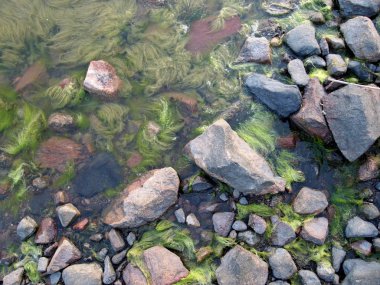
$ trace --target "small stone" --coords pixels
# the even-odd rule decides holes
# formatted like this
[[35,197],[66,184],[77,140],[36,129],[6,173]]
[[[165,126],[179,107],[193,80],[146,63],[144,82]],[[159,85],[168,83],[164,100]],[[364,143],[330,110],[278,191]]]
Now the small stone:
[[235,221],[232,226],[232,227],[235,231],[239,232],[247,230],[248,227],[247,226],[243,221]]
[[318,56],[314,55],[314,56],[309,57],[304,60],[304,66],[309,70],[313,69],[314,68],[324,68],[326,67],[326,63],[324,59]]
[[41,273],[46,272],[48,266],[49,260],[48,258],[44,257],[40,257],[38,260],[38,264],[37,271]]
[[302,285],[321,285],[321,283],[317,275],[313,272],[309,270],[300,270],[298,273],[299,276],[301,280]]
[[103,235],[101,233],[97,233],[95,234],[94,234],[90,236],[90,240],[95,242],[99,242],[103,239]]
[[214,231],[221,236],[225,237],[228,236],[235,218],[235,214],[231,212],[218,212],[213,215],[212,219],[213,221]]
[[236,239],[238,235],[238,234],[235,230],[231,230],[228,236],[228,237],[232,239]]
[[35,231],[36,231],[38,226],[34,219],[28,216],[25,216],[20,222],[17,227],[17,235],[22,239],[20,240],[24,240],[28,238],[33,235]]
[[293,203],[293,208],[296,213],[301,214],[318,214],[322,212],[327,208],[328,204],[327,198],[323,192],[311,189],[307,187],[303,187],[298,194],[295,199]]
[[209,181],[203,177],[197,176],[193,181],[191,186],[191,190],[194,192],[202,192],[213,188],[213,185],[209,183]]
[[340,55],[336,54],[330,54],[326,56],[327,67],[328,71],[331,76],[340,76],[344,75],[347,71],[347,65],[346,63]]
[[372,242],[375,252],[380,252],[380,238],[376,238],[372,240]]
[[371,255],[372,249],[372,244],[369,242],[365,240],[362,240],[354,242],[351,244],[351,248],[357,252],[365,256],[367,256]]
[[48,280],[48,284],[51,285],[57,285],[59,282],[61,278],[61,272],[56,272],[56,273],[49,275]]
[[319,277],[323,280],[327,282],[333,282],[335,277],[335,271],[331,264],[327,263],[318,263],[317,266],[317,273]]
[[174,213],[176,218],[178,222],[183,224],[184,223],[186,222],[186,217],[183,209],[181,208],[177,209]]
[[44,251],[44,256],[49,257],[53,256],[54,253],[58,247],[59,243],[58,245],[58,242],[54,242],[53,244],[47,247]]
[[249,202],[248,202],[247,198],[243,197],[239,199],[239,204],[244,205],[248,205]]
[[63,113],[54,113],[49,116],[48,121],[48,125],[51,130],[61,133],[64,133],[73,130],[75,126],[74,123],[74,119],[71,115]]
[[124,249],[126,245],[122,235],[118,230],[114,229],[112,229],[108,234],[108,238],[114,251],[118,252]]
[[274,226],[271,237],[271,244],[275,246],[283,246],[289,243],[295,239],[296,235],[292,227],[288,224],[284,222],[277,222]]
[[371,220],[380,217],[380,212],[378,208],[372,203],[363,203],[363,205],[361,205],[360,210],[364,215],[366,218],[367,219]]
[[253,246],[260,242],[260,237],[252,231],[248,230],[247,231],[241,232],[238,233],[238,240],[240,240],[246,243],[247,245],[252,246]]
[[290,279],[297,271],[297,267],[288,251],[282,248],[277,248],[274,253],[270,255],[269,259],[269,263],[271,267],[274,277],[280,279],[285,279],[283,280]]
[[56,207],[57,214],[61,223],[63,227],[67,227],[76,217],[80,215],[80,212],[73,204],[69,203],[64,205]]
[[331,49],[336,50],[345,49],[345,43],[343,39],[342,38],[334,37],[330,36],[332,37],[327,37],[326,39],[328,43],[331,48]]
[[302,61],[299,59],[293,59],[295,60],[291,60],[288,64],[288,71],[291,76],[292,80],[299,86],[303,87],[307,85],[310,79],[306,71]]
[[105,284],[111,284],[116,280],[117,276],[110,259],[109,256],[107,256],[104,261],[104,265],[103,282]]
[[291,285],[289,283],[281,280],[276,280],[278,281],[271,282],[267,285]]
[[267,224],[265,220],[261,217],[257,215],[253,214],[250,214],[249,217],[248,225],[258,234],[264,234],[266,230],[267,226]]
[[298,56],[305,57],[313,55],[317,55],[321,53],[321,50],[317,41],[315,37],[315,28],[311,25],[307,24],[303,24],[298,26],[290,31],[285,35],[285,40],[287,44]]
[[228,196],[224,193],[223,193],[219,196],[220,200],[221,200],[225,202],[228,201]]
[[192,213],[187,216],[186,221],[187,225],[195,227],[200,227],[200,223],[196,216],[194,216],[196,215]]
[[42,190],[46,188],[47,188],[48,184],[48,179],[45,177],[38,177],[34,179],[33,179],[32,183],[33,187],[38,188],[36,189]]
[[89,219],[87,218],[85,218],[76,223],[73,227],[73,229],[78,231],[82,231],[86,228],[89,223]]
[[54,241],[57,235],[57,226],[55,222],[52,218],[44,218],[41,222],[39,226],[38,230],[35,236],[35,243],[38,244],[48,244]]
[[321,217],[319,218],[315,218],[304,223],[301,233],[301,237],[306,241],[310,241],[318,245],[322,245],[325,241],[328,233],[328,221],[325,217]]
[[348,221],[348,223],[346,227],[345,232],[347,238],[360,238],[371,237],[375,237],[378,235],[378,231],[376,227],[371,223],[367,222],[356,216]]
[[236,189],[234,189],[233,192],[233,197],[234,199],[238,199],[239,198],[241,193]]
[[101,266],[96,263],[90,263],[88,264],[78,264],[72,265],[63,270],[62,277],[65,285],[102,285],[102,274],[103,272]]
[[22,283],[24,271],[24,268],[21,267],[7,274],[3,279],[3,285],[21,285]]
[[207,246],[208,247],[201,247],[201,248],[197,250],[196,254],[197,262],[201,262],[203,261],[212,254],[213,254],[213,251],[211,247]]
[[329,52],[329,46],[327,40],[324,38],[322,38],[319,43],[319,44],[321,51],[321,55],[324,56],[328,56]]
[[369,157],[365,162],[365,163],[360,166],[358,176],[360,177],[358,177],[360,181],[366,181],[374,179],[379,176],[380,173],[379,168],[378,160],[377,159],[373,157]]
[[66,193],[67,192],[61,191],[59,191],[54,194],[54,201],[55,205],[61,205],[65,204],[69,202],[69,199]]
[[341,248],[339,248],[335,246],[333,246],[332,249],[332,264],[335,271],[336,272],[338,272],[340,269],[341,265],[343,262],[346,256],[346,251]]
[[[104,262],[105,258],[106,258],[108,253],[108,249],[106,248],[102,248],[96,255],[96,259],[101,262]],[[90,249],[90,246],[89,247]]]
[[265,64],[271,64],[272,60],[272,53],[269,41],[264,37],[259,37],[261,38],[251,36],[247,38],[244,44],[236,61],[238,63],[244,63],[251,62]]
[[132,246],[136,240],[136,235],[132,232],[131,232],[128,234],[126,239],[129,246]]
[[119,253],[115,254],[112,258],[112,263],[116,265],[120,264],[126,257],[127,251],[128,250],[124,250]]

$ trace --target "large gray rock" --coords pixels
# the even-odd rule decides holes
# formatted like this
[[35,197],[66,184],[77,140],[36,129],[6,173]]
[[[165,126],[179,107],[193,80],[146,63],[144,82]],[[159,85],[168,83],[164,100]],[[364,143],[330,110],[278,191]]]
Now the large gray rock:
[[29,237],[34,234],[34,233],[37,229],[38,226],[34,219],[28,216],[26,216],[20,221],[17,227],[17,235],[23,240],[27,239]]
[[116,200],[112,202],[110,206],[105,209],[102,216],[103,222],[117,228],[135,228],[155,220],[167,211],[168,208],[175,204],[177,199],[179,184],[179,179],[176,171],[171,167],[166,168],[151,170],[136,180],[127,187]]
[[235,246],[233,249],[229,250],[225,256],[221,260],[221,265],[217,268],[216,273],[217,280],[219,285],[262,285],[266,284],[268,277],[268,267],[267,263],[260,259],[259,257],[243,248],[240,246]]
[[102,285],[102,275],[103,271],[100,265],[96,263],[90,263],[88,264],[78,264],[72,265],[63,270],[62,277],[65,285]]
[[362,260],[360,262],[355,264],[351,267],[349,271],[346,272],[346,277],[341,284],[344,285],[360,285],[358,284],[367,285],[380,285],[380,263],[376,262],[366,262]]
[[299,56],[303,57],[307,57],[313,55],[317,55],[321,53],[320,48],[315,36],[315,28],[311,25],[307,24],[303,24],[298,26],[290,31],[285,35],[285,40],[288,46]]
[[346,17],[359,16],[364,16],[371,17],[376,15],[380,10],[380,0],[339,0],[339,4],[342,15]]
[[327,198],[323,192],[306,187],[303,187],[297,195],[293,202],[293,208],[296,213],[303,214],[318,214],[322,212],[327,208],[328,204]]
[[275,112],[279,115],[283,117],[287,117],[296,112],[300,109],[301,105],[301,94],[298,87],[295,85],[288,85],[276,80],[269,78],[262,74],[252,73],[246,79],[245,83],[250,92],[258,99]]
[[323,97],[323,104],[328,124],[333,134],[334,139],[343,155],[350,161],[354,161],[367,151],[370,146],[375,142],[380,135],[380,90],[363,87],[349,85],[331,93],[327,96]]
[[24,268],[21,267],[7,274],[3,279],[3,285],[21,285],[22,283],[24,271]]
[[275,278],[286,280],[291,278],[297,271],[297,267],[288,251],[282,248],[277,248],[274,252],[274,253],[270,255],[269,260],[269,264],[272,270],[272,273]]
[[360,218],[356,216],[356,217],[353,218],[349,220],[345,230],[345,234],[347,238],[359,238],[372,237],[376,237],[379,233],[376,227],[372,223],[365,221]]
[[344,36],[346,43],[357,58],[369,61],[370,62],[376,62],[380,60],[380,37],[373,23],[369,18],[360,16],[349,20],[340,26],[342,32]]
[[267,64],[271,64],[272,60],[272,53],[269,41],[264,37],[248,37],[245,42],[236,61],[239,63],[244,62],[251,62]]
[[284,191],[285,187],[285,183],[282,178],[275,176],[267,161],[259,154],[255,151],[233,131],[227,122],[221,119],[210,125],[204,133],[188,143],[185,148],[186,152],[195,163],[208,174],[213,177],[244,193],[262,194],[273,193]]

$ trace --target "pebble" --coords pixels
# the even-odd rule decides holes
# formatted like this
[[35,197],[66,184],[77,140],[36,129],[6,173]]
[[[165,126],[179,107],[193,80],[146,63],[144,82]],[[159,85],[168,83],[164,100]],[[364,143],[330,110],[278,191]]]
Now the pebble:
[[126,257],[127,251],[128,250],[124,250],[119,253],[115,254],[112,258],[112,263],[116,265],[120,264]]
[[319,263],[317,266],[317,273],[319,277],[323,280],[327,282],[333,282],[335,277],[335,271],[331,264],[327,263]]
[[239,203],[242,205],[248,205],[249,203],[246,197],[243,197],[239,199]]
[[124,249],[126,245],[122,235],[118,230],[112,229],[108,234],[108,238],[114,251],[116,252],[120,251]]
[[225,202],[228,201],[228,196],[224,193],[223,193],[219,196],[220,200],[221,200]]
[[372,244],[369,242],[365,240],[361,240],[354,242],[353,242],[350,247],[358,253],[363,254],[361,255],[367,256],[371,255],[372,249]]
[[183,209],[181,208],[177,209],[174,213],[174,214],[178,222],[183,224],[184,223],[186,222],[186,217]]
[[132,246],[136,240],[136,235],[132,232],[131,232],[128,234],[126,239],[129,246]]
[[194,216],[196,215],[192,213],[187,216],[186,221],[187,225],[195,227],[200,227],[200,223],[196,216]]
[[267,224],[265,220],[261,217],[257,215],[253,214],[250,214],[249,216],[248,225],[258,234],[264,234],[266,230],[267,226]]
[[32,183],[33,187],[38,188],[36,189],[42,190],[46,188],[47,188],[48,184],[48,181],[46,177],[38,177],[34,179],[33,179]]
[[60,205],[65,204],[69,202],[69,199],[66,193],[67,192],[61,191],[59,191],[54,194],[54,201],[55,205]]
[[90,236],[90,240],[95,242],[99,242],[103,239],[103,235],[101,233],[97,233],[95,234],[94,234]]
[[234,239],[236,239],[238,234],[237,233],[235,230],[233,230],[229,233],[228,237]]
[[109,256],[106,256],[105,260],[104,261],[104,266],[103,279],[103,283],[109,285],[107,284],[111,284],[116,280],[117,276],[112,264]]
[[63,227],[67,227],[76,217],[80,215],[80,211],[72,204],[70,203],[63,205],[56,208],[57,214],[61,223]]
[[332,248],[332,264],[335,271],[336,272],[338,272],[340,269],[341,265],[343,262],[346,256],[346,251],[341,248],[334,246]]
[[247,230],[248,227],[247,226],[243,221],[235,221],[232,226],[232,230],[233,229],[238,232],[244,231]]
[[246,243],[247,245],[252,246],[256,245],[259,241],[260,243],[260,237],[252,231],[248,230],[249,231],[239,232],[238,235],[238,240],[240,240]]
[[96,255],[96,259],[102,262],[104,261],[108,253],[108,249],[106,248],[102,248]]
[[38,262],[37,271],[41,273],[46,272],[48,266],[49,260],[48,258],[44,257],[40,257],[38,260]]

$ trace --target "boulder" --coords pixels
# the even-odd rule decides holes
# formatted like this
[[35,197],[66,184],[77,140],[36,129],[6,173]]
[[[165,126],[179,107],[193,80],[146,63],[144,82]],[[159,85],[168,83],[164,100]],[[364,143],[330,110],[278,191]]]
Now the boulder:
[[296,213],[303,214],[318,214],[322,212],[327,208],[328,204],[327,198],[323,192],[306,187],[303,187],[298,194],[293,202],[293,208]]
[[295,83],[297,85],[303,87],[307,85],[310,79],[310,78],[306,72],[303,62],[299,59],[294,59],[289,62],[287,67],[292,79]]
[[344,17],[363,16],[371,17],[376,15],[380,10],[380,1],[378,0],[338,0],[341,13]]
[[375,142],[380,135],[380,124],[377,123],[380,121],[380,90],[352,85],[348,85],[331,93],[322,99],[327,121],[330,128],[333,134],[334,139],[343,155],[350,161],[354,161],[367,151],[371,145]]
[[318,217],[320,218],[315,218],[304,223],[301,233],[301,236],[304,240],[312,242],[318,245],[322,245],[325,241],[328,234],[328,221],[327,219],[323,217]]
[[122,192],[120,196],[109,205],[102,214],[102,219],[104,223],[118,228],[135,228],[153,221],[157,219],[168,210],[167,209],[176,203],[177,199],[179,184],[179,179],[176,171],[171,167],[166,168],[151,170],[133,182]]
[[243,63],[250,62],[266,64],[271,64],[272,60],[272,54],[270,44],[268,40],[264,37],[259,37],[261,38],[251,36],[247,38],[244,44],[236,61],[238,63]]
[[283,179],[275,175],[267,161],[259,154],[255,151],[233,131],[227,122],[221,119],[210,125],[204,133],[191,141],[185,147],[185,151],[194,162],[202,169],[211,176],[227,184],[243,193],[251,193],[259,195],[270,193],[276,193],[284,190],[285,183]]
[[48,244],[54,242],[55,239],[57,235],[57,226],[55,221],[51,218],[43,218],[39,226],[38,230],[35,236],[35,240],[34,240],[36,244]]
[[78,264],[72,265],[63,270],[62,277],[65,285],[102,285],[102,276],[103,272],[101,266],[96,263],[90,263],[88,264]]
[[348,221],[345,231],[345,234],[347,238],[361,238],[372,237],[376,237],[379,233],[376,227],[376,226],[369,222],[365,221],[360,218],[356,216]]
[[376,62],[380,60],[380,37],[373,23],[370,18],[359,16],[349,20],[341,25],[340,28],[344,36],[346,42],[348,46],[357,58],[365,60],[371,62]]
[[355,284],[375,285],[379,284],[380,276],[380,263],[376,262],[366,262],[362,260],[361,261],[361,262],[353,265],[347,273],[346,271],[346,276],[342,283],[340,284],[345,285],[357,285]]
[[26,216],[20,221],[17,227],[17,235],[22,239],[20,240],[24,240],[28,238],[32,235],[33,235],[36,230],[37,230],[38,226],[34,219],[28,216]]
[[322,52],[316,39],[315,29],[312,25],[308,24],[304,24],[296,27],[290,31],[285,35],[285,41],[290,48],[299,56],[304,57],[315,55],[318,55]]
[[276,80],[272,79],[260,74],[253,73],[246,77],[245,84],[250,92],[259,100],[269,108],[279,115],[283,117],[287,117],[296,112],[300,109],[301,105],[301,99],[302,97],[298,87],[295,85],[288,85]]
[[297,267],[288,251],[282,248],[277,248],[274,252],[274,253],[270,255],[269,260],[269,264],[272,270],[272,273],[275,278],[280,279],[286,280],[291,278],[297,271]]
[[260,259],[259,257],[245,249],[240,246],[236,246],[228,251],[221,260],[221,265],[217,268],[216,273],[217,280],[219,285],[238,285],[242,284],[249,285],[262,285],[266,284],[268,277],[268,267],[267,263]]

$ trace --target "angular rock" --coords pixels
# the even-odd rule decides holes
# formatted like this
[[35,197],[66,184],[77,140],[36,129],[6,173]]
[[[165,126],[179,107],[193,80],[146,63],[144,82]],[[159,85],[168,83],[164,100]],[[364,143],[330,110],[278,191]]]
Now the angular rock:
[[21,285],[23,280],[24,270],[25,269],[21,267],[11,272],[5,276],[4,276],[2,285]]
[[326,115],[327,121],[332,132],[335,140],[339,148],[345,157],[350,161],[355,160],[368,150],[368,149],[377,139],[380,135],[380,124],[378,124],[380,111],[380,90],[363,87],[349,85],[331,93],[323,98],[323,104]]
[[151,170],[129,185],[117,199],[104,211],[102,216],[103,222],[113,227],[122,228],[134,228],[158,219],[161,215],[165,213],[168,208],[175,204],[177,199],[179,184],[179,179],[175,170],[171,167],[159,169]]
[[91,61],[83,84],[85,90],[92,94],[97,95],[99,98],[107,100],[116,98],[118,93],[122,86],[122,82],[118,76],[117,76],[115,68],[108,63],[102,60],[97,61]]
[[343,39],[338,37],[332,36],[327,36],[326,39],[331,49],[336,50],[345,49],[345,43]]
[[365,240],[361,240],[359,241],[354,242],[351,244],[351,248],[356,252],[361,254],[365,256],[369,256],[371,254],[372,250],[372,244],[369,242]]
[[338,0],[340,9],[341,12],[344,17],[361,16],[365,16],[370,17],[375,16],[380,10],[380,1],[378,0]]
[[57,285],[59,282],[61,278],[62,273],[60,272],[56,272],[56,273],[49,275],[47,279],[48,281],[48,285]]
[[303,187],[298,194],[293,202],[293,208],[296,213],[301,214],[318,214],[322,212],[327,208],[328,204],[327,198],[323,192],[306,187]]
[[108,237],[112,247],[114,251],[118,252],[125,248],[126,245],[122,235],[118,230],[113,229],[108,233]]
[[80,212],[73,204],[69,203],[64,205],[63,205],[56,208],[57,214],[61,223],[63,227],[67,227],[74,219],[80,215]]
[[269,165],[262,156],[255,151],[233,131],[227,122],[221,119],[210,125],[204,133],[188,143],[185,148],[186,152],[197,165],[211,176],[227,184],[243,193],[252,193],[260,195],[270,193],[276,193],[284,190],[285,183],[282,178],[275,176]]
[[328,282],[333,282],[335,278],[335,271],[330,263],[318,263],[317,266],[317,273],[319,277],[320,278],[325,281]]
[[65,285],[102,285],[102,274],[103,272],[101,266],[96,263],[90,263],[88,264],[78,264],[72,265],[63,270],[62,277]]
[[64,237],[60,240],[58,247],[53,256],[51,260],[47,269],[47,274],[51,274],[61,270],[78,260],[82,257],[82,255],[79,249],[68,239]]
[[343,262],[346,256],[346,251],[341,248],[334,246],[332,248],[332,264],[335,271],[338,272],[340,269],[341,265]]
[[117,276],[110,259],[109,256],[107,256],[104,261],[104,266],[103,283],[106,284],[111,284],[116,280]]
[[127,235],[127,239],[126,237],[128,245],[132,246],[136,240],[136,235],[132,232],[131,232]]
[[124,270],[123,271],[123,279],[126,285],[148,285],[148,283],[144,275],[139,268],[132,265],[133,264],[128,264]]
[[373,23],[370,18],[359,16],[349,20],[341,25],[340,28],[344,36],[346,42],[348,46],[357,58],[365,60],[371,62],[376,62],[380,60],[380,37]]
[[221,265],[217,268],[216,273],[217,280],[219,285],[238,285],[242,284],[249,285],[262,285],[266,284],[268,277],[268,267],[267,263],[262,260],[254,254],[250,252],[239,246],[235,246],[235,247],[228,251],[221,260]]
[[285,40],[287,44],[298,56],[305,57],[313,55],[319,55],[321,52],[319,45],[316,39],[315,28],[311,25],[307,24],[303,24],[298,26],[290,31],[285,35]]
[[302,285],[321,285],[321,283],[317,275],[313,272],[309,270],[301,270],[298,272]]
[[325,217],[321,217],[319,218],[315,218],[304,223],[301,233],[301,236],[304,240],[312,242],[318,245],[322,245],[325,241],[328,234],[328,221]]
[[287,67],[292,79],[295,83],[296,85],[301,86],[303,87],[307,85],[310,79],[310,78],[306,72],[305,68],[302,61],[299,59],[294,59],[289,62]]
[[266,64],[271,64],[272,60],[272,53],[269,41],[264,37],[259,37],[261,38],[250,36],[246,40],[241,50],[236,62],[241,63],[250,62]]
[[41,222],[39,226],[39,228],[35,236],[35,240],[34,240],[36,244],[48,244],[54,242],[55,239],[57,235],[57,226],[55,222],[52,218],[44,218]]
[[291,278],[297,271],[297,267],[288,251],[282,248],[277,248],[274,252],[274,253],[270,255],[269,260],[269,264],[272,270],[272,273],[275,278],[286,280]]
[[227,237],[229,233],[231,230],[232,225],[234,221],[235,214],[232,212],[219,212],[214,214],[212,218],[214,229],[215,232],[221,236],[226,237]]
[[287,117],[296,112],[300,109],[301,105],[301,94],[298,87],[295,85],[288,85],[276,80],[269,78],[261,74],[253,73],[246,77],[245,84],[250,92],[258,99],[269,108],[279,115],[283,117]]
[[194,227],[200,227],[200,223],[198,219],[195,215],[196,214],[192,213],[190,214],[186,217],[186,221],[187,225]]
[[379,162],[377,158],[375,157],[369,157],[365,162],[365,163],[360,166],[359,170],[358,177],[360,181],[366,181],[371,180],[376,178],[380,175]]
[[40,273],[46,272],[48,266],[49,260],[48,258],[44,257],[40,257],[38,261],[38,265],[37,268],[38,272],[42,272]]
[[275,223],[272,231],[271,240],[271,244],[275,246],[283,246],[289,243],[295,239],[296,235],[292,227],[288,224],[284,222],[278,221],[280,222]]
[[178,222],[183,224],[184,223],[186,222],[186,218],[184,210],[181,208],[179,209],[177,209],[174,213],[176,218]]
[[380,276],[380,263],[376,262],[366,262],[360,259],[360,263],[353,264],[352,268],[347,272],[345,270],[346,276],[344,280],[343,279],[342,285],[357,285],[355,284],[375,285],[379,284]]
[[335,76],[338,77],[344,75],[347,71],[347,65],[343,58],[338,54],[329,54],[326,56],[327,68],[328,72],[331,76]]
[[75,126],[74,123],[74,119],[71,115],[63,113],[54,113],[49,116],[48,121],[48,125],[51,130],[61,133],[67,132],[73,130]]
[[367,222],[356,216],[348,221],[345,231],[345,234],[347,238],[359,238],[372,237],[376,237],[379,233],[376,227],[371,223]]
[[28,216],[26,216],[20,221],[17,227],[17,235],[22,239],[20,240],[24,240],[28,238],[32,235],[33,235],[36,230],[37,230],[38,226],[34,219]]
[[267,224],[265,220],[261,217],[257,215],[253,214],[250,214],[249,217],[248,225],[258,234],[264,234],[266,230],[267,226]]

